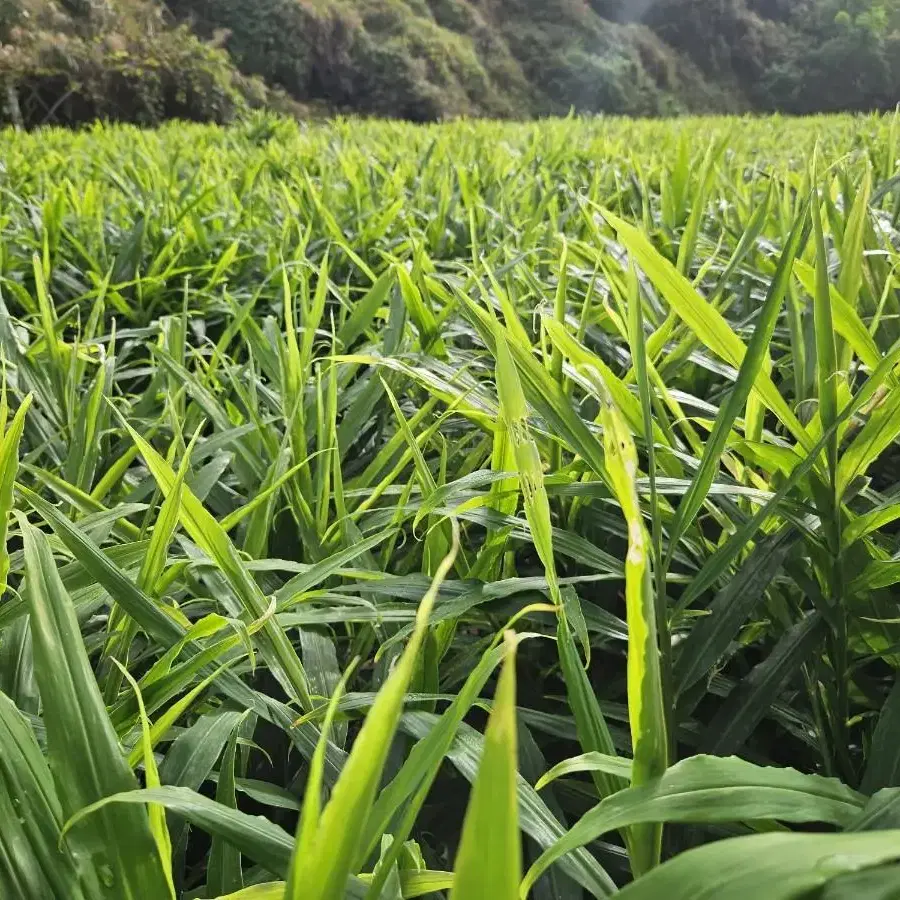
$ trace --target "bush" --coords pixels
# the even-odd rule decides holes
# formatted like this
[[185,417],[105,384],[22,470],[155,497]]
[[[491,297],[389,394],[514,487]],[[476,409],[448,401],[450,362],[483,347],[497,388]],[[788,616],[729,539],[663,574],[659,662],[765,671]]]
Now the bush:
[[[684,65],[646,29],[623,28],[600,18],[585,0],[479,0],[339,0],[314,6],[303,0],[173,0],[174,13],[189,20],[208,38],[225,28],[225,45],[240,67],[282,87],[302,101],[325,101],[335,108],[422,121],[458,115],[520,116],[567,111],[572,106],[589,111],[651,114],[672,108],[671,92],[703,79],[695,69],[683,79]],[[693,92],[708,99],[716,93],[702,90]],[[727,108],[714,100],[711,108]]]
[[[243,70],[260,75],[304,101],[326,100],[337,108],[422,121],[460,114],[510,114],[510,104],[496,85],[479,49],[486,42],[483,24],[474,8],[465,2],[443,0],[432,7],[423,0],[367,0],[314,7],[292,0],[228,0],[219,4],[208,0],[175,0],[173,11],[190,19],[207,37],[215,34],[217,27],[226,29],[225,45]],[[496,67],[501,80],[515,81],[514,72],[502,66]],[[460,33],[471,27],[476,35]]]
[[[243,109],[264,102],[291,114],[350,112],[425,121],[457,116],[522,117],[580,111],[646,115],[699,111],[783,110],[793,112],[891,108],[900,94],[900,0],[359,0],[165,0],[47,0],[0,0],[0,121],[77,123],[100,116],[151,124],[170,117],[227,122]],[[161,10],[169,10],[182,27],[173,27]]]
[[793,64],[779,71],[779,79],[767,81],[767,87],[772,105],[776,103],[790,112],[800,114],[849,109],[890,110],[897,101],[898,83],[883,41],[871,41],[860,32],[850,32],[803,52]]
[[714,3],[697,0],[660,0],[648,14],[648,23],[662,39],[694,61],[704,72],[716,78],[728,77],[736,79],[740,84],[752,86],[783,53],[785,48],[785,29],[749,10],[743,0],[724,0]]
[[77,21],[69,18],[80,4],[68,0],[66,7],[45,4],[37,21],[19,4],[17,18],[11,13],[2,20],[9,29],[0,48],[0,81],[9,100],[0,120],[31,126],[46,124],[74,125],[97,119],[114,119],[149,125],[173,118],[201,121],[227,122],[245,107],[265,101],[264,87],[238,74],[223,51],[199,40],[185,27],[168,28],[154,8],[129,6],[128,15],[95,5]]
[[190,20],[205,37],[212,38],[224,28],[222,38],[229,53],[242,71],[263,77],[271,84],[280,86],[295,96],[302,98],[309,96],[316,38],[319,34],[319,18],[300,0],[229,0],[223,3],[212,0],[172,0],[169,5],[175,15]]
[[762,78],[760,104],[765,109],[779,109],[798,114],[844,110],[892,110],[900,94],[900,62],[897,57],[900,46],[900,12],[895,4],[873,2],[869,0],[830,0],[815,7],[815,14],[797,19],[797,29],[787,54]]

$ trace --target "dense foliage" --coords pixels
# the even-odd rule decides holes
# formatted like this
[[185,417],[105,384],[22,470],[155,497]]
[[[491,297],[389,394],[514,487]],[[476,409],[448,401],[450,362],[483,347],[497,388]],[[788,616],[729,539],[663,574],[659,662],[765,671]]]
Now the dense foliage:
[[850,109],[892,109],[900,100],[900,5],[894,0],[803,0],[787,3],[769,0],[658,0],[648,13],[647,22],[666,41],[689,56],[710,78],[730,82],[752,108],[802,114]]
[[[247,105],[300,103],[302,110],[350,111],[421,121],[464,115],[522,118],[580,111],[640,115],[692,112],[890,110],[900,99],[900,4],[895,0],[500,0],[167,0],[0,0],[0,118],[31,124],[80,122],[99,117],[153,122],[172,117],[224,121]],[[266,95],[246,76],[258,76],[279,93]]]
[[208,35],[223,27],[229,30],[226,45],[240,64],[300,97],[322,99],[346,109],[423,120],[462,114],[513,116],[565,113],[570,109],[652,115],[682,109],[727,108],[729,96],[710,84],[695,65],[668,47],[648,28],[603,17],[584,0],[335,0],[326,4],[301,0],[270,0],[252,6],[262,13],[248,17],[249,4],[243,1],[175,0],[173,10]]
[[237,112],[264,101],[263,87],[239,75],[225,52],[199,40],[186,26],[175,27],[162,16],[160,7],[146,0],[129,0],[117,3],[93,0],[0,0],[0,122],[27,125],[50,123],[74,125],[100,118],[150,124],[173,118],[202,121],[229,121]]
[[458,123],[427,127],[347,121],[312,127],[259,115],[234,128],[176,124],[154,132],[125,126],[3,134],[0,219],[0,895],[28,900],[215,898],[332,900],[436,895],[513,900],[520,890],[538,900],[593,898],[892,898],[900,885],[900,717],[897,538],[900,341],[898,117],[652,122],[556,120],[534,125]]

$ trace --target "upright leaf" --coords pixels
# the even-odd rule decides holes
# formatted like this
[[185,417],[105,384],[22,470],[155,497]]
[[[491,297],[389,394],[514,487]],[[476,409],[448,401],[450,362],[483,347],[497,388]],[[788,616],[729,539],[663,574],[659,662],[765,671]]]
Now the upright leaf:
[[[625,575],[626,610],[629,635],[627,669],[629,719],[633,754],[632,783],[638,787],[665,771],[668,755],[665,712],[663,701],[655,607],[649,558],[649,538],[644,524],[637,491],[637,452],[632,436],[608,393],[600,406],[607,469],[628,529],[628,545]],[[631,866],[636,876],[654,866],[659,860],[661,845],[661,829],[655,826],[631,830],[632,846]]]
[[492,711],[485,734],[484,747],[477,777],[472,788],[456,859],[450,900],[478,900],[489,897],[499,900],[516,900],[521,871],[521,838],[519,834],[516,778],[517,762],[515,709],[516,698],[515,673],[515,643],[508,641],[507,652],[494,700]]
[[453,565],[456,547],[455,541],[451,553],[443,560],[418,610],[415,630],[406,648],[379,692],[354,743],[352,751],[313,832],[303,834],[302,844],[298,843],[292,862],[288,896],[302,896],[308,900],[342,900],[352,868],[361,848],[366,820],[375,799],[385,760],[402,711],[403,704],[428,627],[428,618],[441,584]]
[[[63,815],[69,818],[97,800],[138,787],[137,783],[119,747],[85,652],[72,602],[61,581],[46,537],[20,516],[20,524],[24,540],[27,593],[32,624],[36,670],[42,700],[50,761]],[[118,900],[168,896],[168,885],[144,808],[103,809],[94,819],[73,830],[71,840],[89,856],[100,877],[104,896]]]

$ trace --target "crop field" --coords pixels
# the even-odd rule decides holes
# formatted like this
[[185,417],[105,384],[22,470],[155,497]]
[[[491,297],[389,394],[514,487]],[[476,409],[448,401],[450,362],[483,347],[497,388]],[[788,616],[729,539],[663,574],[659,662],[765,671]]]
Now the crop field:
[[0,897],[27,900],[400,900],[419,896],[463,900],[658,900],[890,900],[900,886],[900,115],[809,119],[551,120],[528,124],[454,122],[425,127],[357,120],[305,125],[261,115],[226,129],[174,123],[154,132],[119,126],[0,135]]

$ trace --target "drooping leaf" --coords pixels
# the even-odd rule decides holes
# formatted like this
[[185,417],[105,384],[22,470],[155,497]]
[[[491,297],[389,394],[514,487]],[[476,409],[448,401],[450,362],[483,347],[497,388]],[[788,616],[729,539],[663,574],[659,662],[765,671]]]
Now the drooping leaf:
[[897,831],[870,834],[846,835],[762,834],[730,839],[688,851],[621,891],[622,900],[654,900],[662,896],[675,900],[692,900],[705,894],[723,900],[747,900],[755,896],[764,896],[773,900],[786,900],[814,896],[832,881],[843,875],[897,860]]
[[642,785],[635,785],[604,800],[580,819],[564,837],[543,854],[525,876],[521,893],[523,897],[545,869],[565,854],[613,829],[641,822],[726,822],[774,819],[793,822],[825,822],[837,825],[849,824],[862,807],[864,798],[837,780],[808,775],[789,769],[759,767],[734,757],[695,756],[686,759],[668,769],[662,776]]

